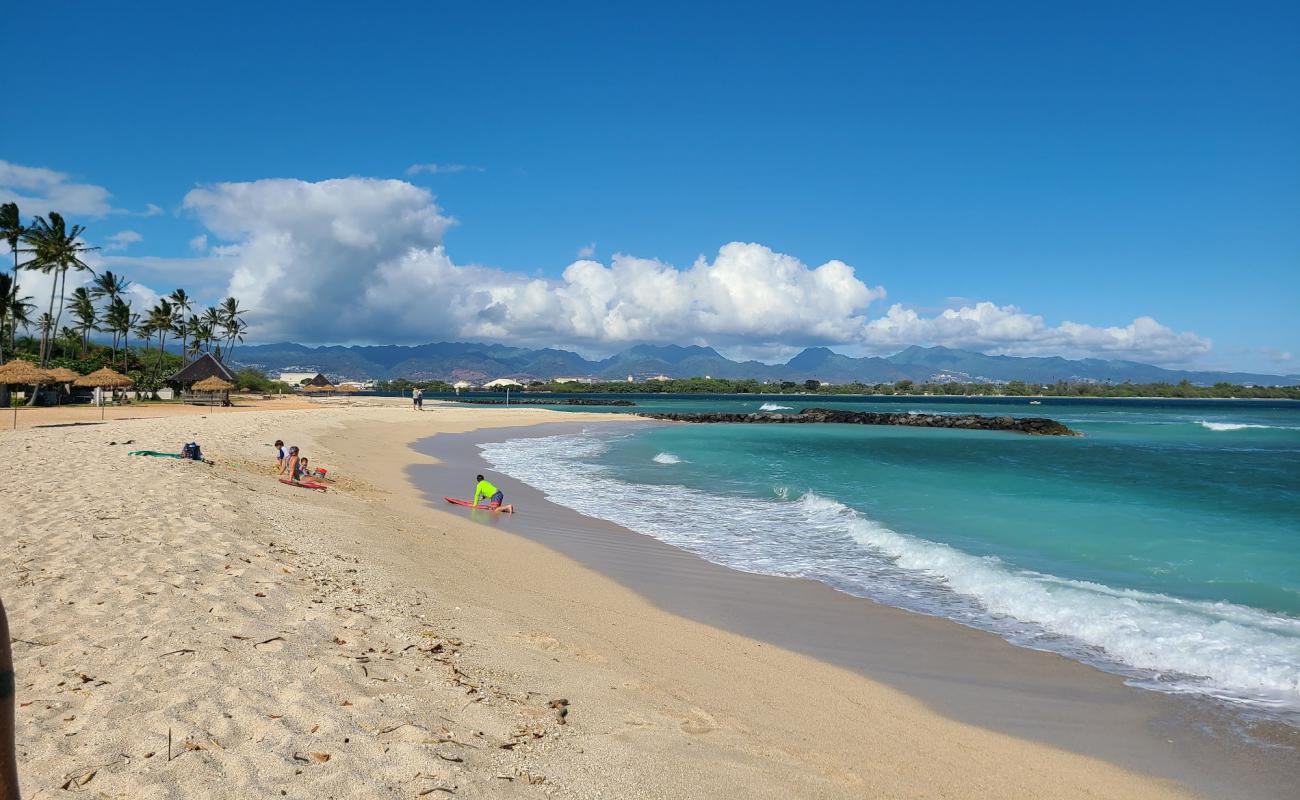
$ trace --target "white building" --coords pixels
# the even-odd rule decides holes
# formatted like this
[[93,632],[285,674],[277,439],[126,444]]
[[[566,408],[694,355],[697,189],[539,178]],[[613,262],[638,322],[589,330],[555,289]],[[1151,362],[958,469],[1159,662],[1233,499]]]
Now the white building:
[[655,375],[647,380],[653,381],[660,382],[667,382],[673,380],[668,376],[664,375],[660,374],[661,375]]
[[561,384],[573,383],[582,384],[592,384],[596,382],[595,378],[588,377],[558,377],[552,379],[552,383]]
[[473,383],[466,381],[462,380],[454,383],[453,388],[458,391],[465,389],[470,389],[474,387]]
[[505,387],[520,387],[525,385],[516,380],[508,378],[501,378],[485,383],[483,388],[491,389]]

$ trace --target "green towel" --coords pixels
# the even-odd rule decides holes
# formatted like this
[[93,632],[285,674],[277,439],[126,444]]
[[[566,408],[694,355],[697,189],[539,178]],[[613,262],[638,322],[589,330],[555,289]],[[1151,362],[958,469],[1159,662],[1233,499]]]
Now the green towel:
[[131,451],[128,455],[138,456],[165,457],[179,459],[183,457],[178,453],[170,453],[148,450]]

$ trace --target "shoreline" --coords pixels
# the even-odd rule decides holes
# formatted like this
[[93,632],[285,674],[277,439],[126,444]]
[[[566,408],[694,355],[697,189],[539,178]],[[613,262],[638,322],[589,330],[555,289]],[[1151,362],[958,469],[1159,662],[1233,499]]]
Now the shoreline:
[[[509,499],[529,509],[529,524],[483,516],[480,522],[538,542],[615,580],[669,613],[789,649],[890,685],[952,719],[1078,752],[1161,777],[1185,781],[1209,797],[1272,797],[1300,777],[1300,769],[1270,763],[1270,748],[1300,746],[1300,733],[1283,723],[1247,720],[1238,709],[1206,699],[1164,694],[1125,684],[1122,677],[1054,653],[1017,646],[996,635],[938,617],[910,612],[840,592],[817,581],[746,573],[716,564],[645,535],[550,502],[540,491],[517,480]],[[592,423],[545,423],[522,430],[485,428],[462,434],[440,434],[414,446],[441,465],[412,467],[412,473],[434,506],[454,479],[445,464],[471,461],[479,471],[497,471],[480,455],[479,444],[576,432]],[[877,649],[881,639],[889,643],[886,651]]]
[[[412,444],[445,433],[514,436],[545,422],[645,424],[620,415],[434,408],[414,414],[403,403],[357,399],[274,413],[205,414],[26,430],[0,436],[0,458],[18,479],[4,484],[0,521],[15,537],[0,555],[0,571],[17,578],[3,589],[15,641],[21,776],[27,797],[54,796],[68,782],[106,797],[181,798],[364,796],[407,797],[443,790],[461,795],[648,798],[932,796],[977,797],[1186,797],[1177,783],[1043,743],[954,720],[890,686],[839,666],[670,613],[594,570],[516,532],[444,512],[408,480],[408,471],[438,466]],[[339,480],[323,495],[279,484],[271,473],[269,443],[277,437],[297,445]],[[182,441],[199,441],[217,466],[127,456],[126,443],[167,450]],[[529,512],[499,522],[529,526],[538,520]],[[85,481],[86,463],[95,463],[97,480]]]

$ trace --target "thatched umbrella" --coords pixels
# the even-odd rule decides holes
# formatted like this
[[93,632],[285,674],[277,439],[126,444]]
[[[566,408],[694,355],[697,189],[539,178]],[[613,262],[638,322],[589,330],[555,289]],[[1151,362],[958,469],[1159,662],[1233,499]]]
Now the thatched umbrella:
[[233,384],[215,376],[211,376],[193,384],[192,389],[196,391],[211,392],[229,391],[230,389],[235,388]]
[[[50,374],[45,370],[40,369],[30,362],[20,359],[16,359],[0,366],[0,384],[7,385],[38,385],[52,380]],[[14,405],[13,427],[16,429],[17,412],[18,406]]]
[[[126,387],[134,384],[132,379],[108,367],[104,367],[89,374],[76,379],[73,384],[81,387],[110,388]],[[104,419],[104,408],[101,400],[101,419]]]
[[59,383],[72,383],[80,377],[80,374],[70,369],[62,367],[57,367],[46,370],[51,379]]

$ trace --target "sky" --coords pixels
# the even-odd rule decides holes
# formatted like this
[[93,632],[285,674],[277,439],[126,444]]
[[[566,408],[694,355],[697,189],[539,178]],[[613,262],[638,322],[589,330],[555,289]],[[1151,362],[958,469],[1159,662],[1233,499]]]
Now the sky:
[[[2,36],[10,111],[0,129],[0,201],[17,201],[25,217],[54,210],[86,226],[96,268],[127,274],[142,305],[180,285],[209,304],[232,292],[249,308],[250,342],[399,343],[458,340],[566,347],[597,356],[640,342],[707,343],[730,355],[780,361],[813,344],[858,356],[934,344],[1015,355],[1123,358],[1170,366],[1300,373],[1300,155],[1300,6],[1294,3],[652,3],[386,3],[366,7],[340,3],[94,4],[51,2],[24,6],[25,30],[59,29],[57,48],[45,36]],[[24,292],[46,297],[49,284],[23,274]]]

